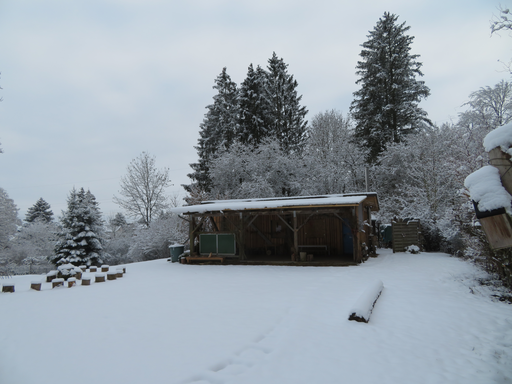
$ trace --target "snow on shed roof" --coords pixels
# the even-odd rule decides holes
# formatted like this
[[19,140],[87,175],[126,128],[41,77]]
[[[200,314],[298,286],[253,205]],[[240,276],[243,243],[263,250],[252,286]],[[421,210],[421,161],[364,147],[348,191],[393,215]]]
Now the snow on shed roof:
[[228,200],[221,200],[205,201],[198,205],[178,207],[171,209],[171,213],[186,214],[226,211],[230,210],[235,211],[267,209],[321,206],[354,206],[358,205],[368,197],[370,196],[374,197],[377,204],[376,197],[376,193],[357,193],[355,194],[343,194],[331,195],[309,196],[303,196],[276,198],[250,199]]

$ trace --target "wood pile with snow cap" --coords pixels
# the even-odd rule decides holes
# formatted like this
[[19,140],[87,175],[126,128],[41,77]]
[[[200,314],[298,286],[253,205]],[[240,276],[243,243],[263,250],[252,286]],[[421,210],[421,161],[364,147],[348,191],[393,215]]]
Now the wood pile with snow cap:
[[349,320],[368,323],[374,307],[384,287],[382,281],[378,280],[368,286],[355,303],[350,311]]

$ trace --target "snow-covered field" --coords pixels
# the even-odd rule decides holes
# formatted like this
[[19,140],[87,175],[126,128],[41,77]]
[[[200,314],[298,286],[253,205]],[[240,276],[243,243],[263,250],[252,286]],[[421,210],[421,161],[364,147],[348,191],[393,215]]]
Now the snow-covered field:
[[[0,384],[169,383],[266,383],[356,383],[360,384],[437,383],[512,383],[512,305],[490,301],[488,290],[475,282],[475,278],[484,276],[474,266],[443,254],[394,254],[381,249],[379,257],[356,267],[205,266],[172,264],[164,260],[127,265],[127,272],[122,279],[84,286],[50,289],[50,283],[45,283],[41,292],[28,289],[35,276],[22,276],[0,281],[16,282],[15,294],[0,293]],[[351,308],[362,292],[377,280],[382,280],[384,288],[368,324],[347,320]]]

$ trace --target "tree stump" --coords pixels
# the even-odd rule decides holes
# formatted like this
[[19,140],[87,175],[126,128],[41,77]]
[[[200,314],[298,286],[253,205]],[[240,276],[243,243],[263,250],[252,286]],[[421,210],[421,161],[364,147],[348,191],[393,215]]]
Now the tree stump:
[[116,280],[117,276],[117,272],[108,272],[107,277],[108,280]]
[[53,271],[48,272],[46,276],[46,282],[52,282],[53,279],[57,278],[58,271],[57,270],[53,270]]
[[41,291],[41,289],[42,283],[39,281],[32,281],[31,284],[31,289],[33,289],[37,291]]
[[2,287],[2,292],[14,293],[15,291],[15,287],[14,283],[4,283]]
[[64,279],[62,278],[56,278],[52,280],[52,289],[56,287],[63,286],[64,284]]
[[89,277],[84,277],[82,280],[82,285],[90,285],[91,281],[91,278]]
[[95,283],[104,282],[105,282],[105,275],[103,274],[96,274],[95,277]]

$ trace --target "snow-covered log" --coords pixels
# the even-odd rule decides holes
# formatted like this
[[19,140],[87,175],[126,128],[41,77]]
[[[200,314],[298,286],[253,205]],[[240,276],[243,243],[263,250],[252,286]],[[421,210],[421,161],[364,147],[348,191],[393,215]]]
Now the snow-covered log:
[[95,282],[97,283],[101,282],[105,282],[105,274],[100,273],[96,273],[98,274],[95,274]]
[[354,320],[359,322],[363,322],[367,323],[369,321],[372,311],[377,300],[380,296],[383,289],[383,285],[382,281],[378,280],[369,285],[363,293],[356,302],[349,313],[349,320]]
[[13,283],[4,283],[2,287],[2,292],[7,292],[14,293],[15,291],[15,284]]
[[42,282],[40,281],[31,281],[31,289],[39,291],[41,291]]
[[57,278],[52,280],[52,288],[57,288],[55,287],[63,286],[65,281],[64,278]]

